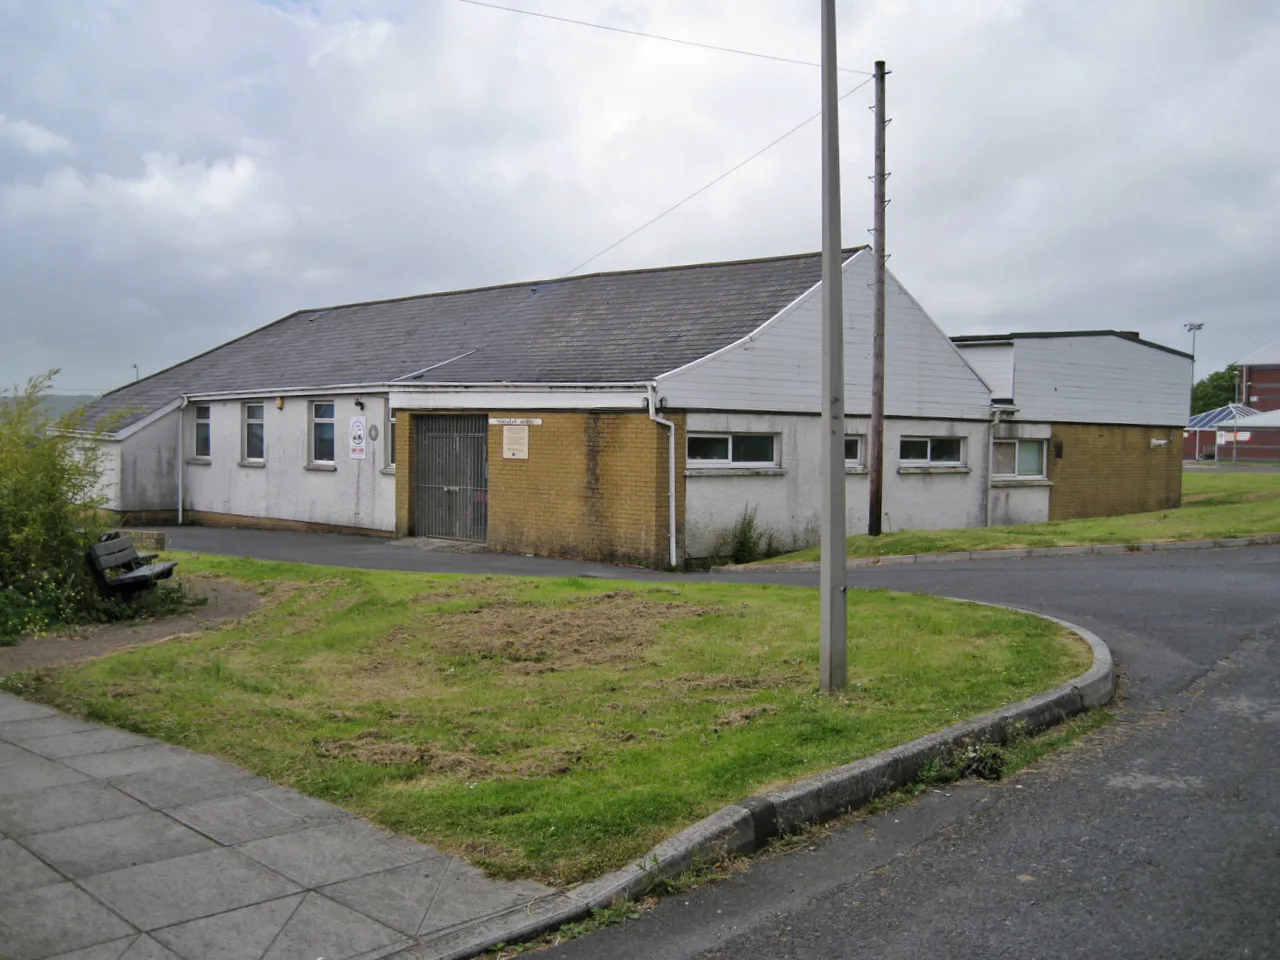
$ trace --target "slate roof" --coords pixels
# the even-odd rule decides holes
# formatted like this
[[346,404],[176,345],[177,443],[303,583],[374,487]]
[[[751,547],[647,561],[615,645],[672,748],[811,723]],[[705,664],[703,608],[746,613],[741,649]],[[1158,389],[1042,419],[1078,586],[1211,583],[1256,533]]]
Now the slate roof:
[[1186,429],[1212,429],[1224,422],[1256,415],[1258,411],[1253,408],[1240,404],[1233,403],[1190,417]]
[[[437,363],[417,381],[436,383],[622,383],[648,380],[700,358],[749,334],[820,280],[821,254],[809,254],[596,274],[300,311],[165,370],[107,393],[90,409],[94,420],[114,414],[114,429],[122,428],[183,395],[380,383],[404,377]],[[864,247],[845,250],[846,258]]]

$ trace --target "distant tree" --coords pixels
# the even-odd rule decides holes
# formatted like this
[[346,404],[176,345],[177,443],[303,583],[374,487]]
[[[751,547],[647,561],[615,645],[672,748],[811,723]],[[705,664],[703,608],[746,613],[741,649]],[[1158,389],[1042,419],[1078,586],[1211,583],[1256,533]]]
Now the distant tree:
[[1200,380],[1194,385],[1192,397],[1192,411],[1193,415],[1216,409],[1236,401],[1237,381],[1237,367],[1233,364],[1222,370],[1212,373]]

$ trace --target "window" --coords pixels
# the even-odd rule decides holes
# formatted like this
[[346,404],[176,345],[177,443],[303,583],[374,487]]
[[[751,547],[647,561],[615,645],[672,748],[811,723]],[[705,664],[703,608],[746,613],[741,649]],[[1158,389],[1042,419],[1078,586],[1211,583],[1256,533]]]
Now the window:
[[963,464],[963,442],[961,438],[951,438],[901,438],[899,458],[903,464],[950,466],[959,466]]
[[312,403],[312,428],[311,461],[317,463],[333,463],[335,459],[335,415],[334,403],[330,401],[321,401]]
[[690,435],[687,439],[687,458],[690,466],[775,466],[777,462],[775,451],[775,436],[771,434],[731,434],[727,435]]
[[243,459],[247,461],[264,461],[264,404],[245,404],[244,412]]
[[861,464],[862,460],[863,437],[855,435],[846,435],[844,438],[844,458],[847,463]]
[[209,458],[211,454],[211,407],[207,405],[196,405],[195,410],[195,437],[194,456],[198,458]]
[[1046,440],[998,440],[994,442],[993,459],[993,477],[1018,477],[1041,478],[1045,477],[1045,458]]

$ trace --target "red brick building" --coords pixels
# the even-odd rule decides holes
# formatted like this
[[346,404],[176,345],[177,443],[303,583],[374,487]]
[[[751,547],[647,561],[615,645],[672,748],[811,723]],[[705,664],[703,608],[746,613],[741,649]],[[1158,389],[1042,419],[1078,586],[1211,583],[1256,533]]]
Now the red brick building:
[[1262,412],[1280,410],[1280,338],[1255,351],[1238,362],[1239,374],[1243,388],[1239,401]]

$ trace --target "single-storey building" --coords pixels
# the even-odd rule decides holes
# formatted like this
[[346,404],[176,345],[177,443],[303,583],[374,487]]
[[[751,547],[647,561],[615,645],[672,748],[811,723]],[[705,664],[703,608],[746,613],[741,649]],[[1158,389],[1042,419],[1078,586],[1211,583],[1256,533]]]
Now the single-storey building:
[[985,379],[993,393],[992,516],[995,522],[1020,523],[1153,511],[1177,506],[1181,503],[1182,441],[1187,409],[1191,354],[1141,339],[1137,333],[1121,330],[1062,331],[952,337],[965,360]]
[[1260,411],[1242,404],[1232,403],[1195,415],[1189,419],[1183,434],[1183,460],[1192,460],[1213,459],[1215,455],[1218,433],[1221,424],[1250,416]]
[[[819,515],[821,302],[819,254],[588,275],[300,311],[103,397],[93,409],[109,464],[103,485],[111,508],[135,522],[173,522],[313,529],[474,540],[496,550],[664,565],[710,555],[746,509],[787,548],[816,541]],[[1116,331],[949,339],[891,274],[887,279],[884,529],[964,527],[1175,506],[1190,356]],[[865,531],[868,499],[867,453],[871,388],[871,253],[859,247],[844,252],[847,529]]]

